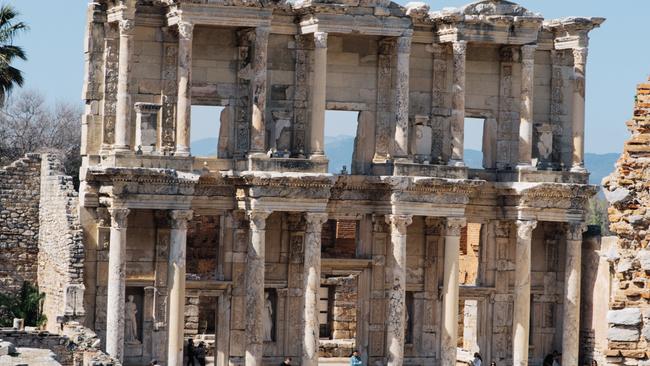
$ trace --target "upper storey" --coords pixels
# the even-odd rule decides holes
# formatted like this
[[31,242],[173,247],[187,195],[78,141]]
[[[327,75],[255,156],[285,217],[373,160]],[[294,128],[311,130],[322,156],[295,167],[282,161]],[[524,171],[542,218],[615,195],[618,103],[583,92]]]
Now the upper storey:
[[[84,96],[88,106],[84,122],[84,153],[87,165],[192,169],[327,172],[328,160],[324,147],[326,126],[345,122],[328,118],[327,110],[355,112],[357,133],[349,172],[360,175],[405,175],[456,178],[476,177],[497,181],[535,181],[584,182],[584,88],[589,32],[605,20],[601,18],[570,18],[546,21],[539,15],[508,1],[479,1],[461,8],[432,11],[423,3],[408,3],[405,7],[389,1],[359,0],[282,2],[251,0],[105,0],[90,4],[86,53],[87,69]],[[212,128],[219,131],[215,157],[194,157],[190,143],[203,132],[192,127],[193,110],[199,106],[218,107]],[[467,169],[465,153],[466,123],[468,135],[482,134],[482,169]]]

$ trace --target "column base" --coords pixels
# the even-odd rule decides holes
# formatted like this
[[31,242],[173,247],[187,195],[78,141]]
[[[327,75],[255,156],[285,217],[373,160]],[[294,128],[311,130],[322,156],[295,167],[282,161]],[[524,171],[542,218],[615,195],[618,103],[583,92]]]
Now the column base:
[[583,163],[578,165],[573,165],[570,171],[576,173],[585,173],[587,172],[586,168],[585,168]]
[[309,160],[316,161],[329,161],[324,153],[312,153],[309,158]]
[[127,145],[113,145],[112,148],[112,152],[115,153],[121,153],[130,152],[131,150],[129,146]]
[[520,163],[516,166],[516,170],[519,171],[536,171],[537,169],[537,168],[529,163]]
[[449,166],[456,167],[465,167],[466,165],[462,159],[451,159],[448,163]]

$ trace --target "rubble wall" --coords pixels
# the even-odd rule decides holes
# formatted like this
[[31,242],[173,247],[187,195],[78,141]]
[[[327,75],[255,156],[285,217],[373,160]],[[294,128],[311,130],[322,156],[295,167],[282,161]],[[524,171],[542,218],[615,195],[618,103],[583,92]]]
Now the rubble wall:
[[650,233],[647,228],[650,223],[650,193],[648,189],[648,178],[650,171],[650,83],[638,85],[633,119],[626,123],[633,136],[625,143],[623,154],[616,164],[616,170],[602,182],[606,196],[611,205],[609,209],[610,229],[618,238],[616,246],[607,253],[613,275],[609,310],[607,316],[608,327],[607,332],[608,343],[606,353],[608,364],[616,365],[629,364],[649,365],[650,355]]
[[42,158],[39,214],[40,232],[38,243],[38,281],[40,291],[46,294],[43,310],[48,319],[47,329],[55,333],[58,327],[57,318],[67,317],[67,320],[85,315],[83,308],[83,268],[84,252],[81,229],[78,212],[78,195],[74,188],[72,178],[63,173],[61,162],[55,154],[44,154]]
[[35,284],[37,283],[37,263],[39,230],[40,166],[41,159],[39,154],[29,154],[10,165],[0,169],[0,293],[17,292],[25,281]]

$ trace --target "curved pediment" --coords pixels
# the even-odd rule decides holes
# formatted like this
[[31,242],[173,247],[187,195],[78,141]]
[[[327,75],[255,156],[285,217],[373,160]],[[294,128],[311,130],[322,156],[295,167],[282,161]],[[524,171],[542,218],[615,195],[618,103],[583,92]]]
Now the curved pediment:
[[503,16],[538,16],[540,15],[530,11],[522,6],[512,2],[500,0],[485,0],[472,3],[465,6],[460,9],[460,12],[465,15]]

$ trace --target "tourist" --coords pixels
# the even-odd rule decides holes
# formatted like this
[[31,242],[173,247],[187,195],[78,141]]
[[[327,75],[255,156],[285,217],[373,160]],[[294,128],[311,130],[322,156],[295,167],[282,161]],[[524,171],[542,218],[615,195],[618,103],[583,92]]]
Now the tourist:
[[475,366],[482,366],[482,359],[479,353],[477,352],[475,353],[474,354],[474,358],[472,362],[472,365]]
[[554,351],[553,354],[553,359],[552,366],[561,366],[561,355],[558,351]]
[[490,366],[497,366],[496,362],[494,361],[493,360],[490,364]]
[[350,358],[350,366],[362,366],[363,364],[363,363],[359,355],[359,352],[355,350],[352,354]]
[[206,354],[207,352],[205,343],[201,341],[198,346],[195,350],[195,354],[196,358],[197,359],[200,366],[205,366],[206,364]]
[[159,364],[157,360],[155,359],[154,359],[150,361],[149,366],[159,366]]
[[598,366],[598,365],[597,361],[592,359],[590,365],[591,366]]
[[286,357],[282,363],[279,365],[282,366],[291,365],[292,359],[290,357]]
[[554,355],[553,354],[549,354],[544,358],[543,362],[543,366],[553,366],[554,359]]
[[194,360],[195,356],[195,348],[192,337],[188,339],[187,350],[187,358],[188,356],[187,366],[195,366]]

